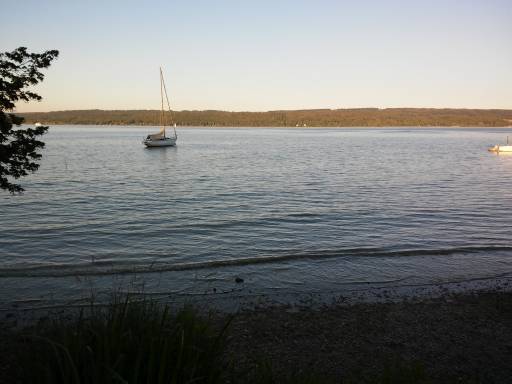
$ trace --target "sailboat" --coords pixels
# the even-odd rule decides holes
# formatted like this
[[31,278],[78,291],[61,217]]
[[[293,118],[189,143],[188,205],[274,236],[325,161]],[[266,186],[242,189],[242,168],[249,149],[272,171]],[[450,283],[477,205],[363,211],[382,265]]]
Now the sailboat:
[[[160,69],[160,79],[161,101],[160,124],[161,128],[159,132],[154,134],[150,134],[143,140],[143,144],[149,147],[158,147],[175,146],[177,141],[176,124],[172,125],[173,131],[173,135],[169,136],[166,135],[166,125],[170,125],[170,121],[172,117],[172,113],[170,107],[169,99],[168,98],[164,79],[161,67]],[[164,94],[166,100],[168,111],[164,111]]]
[[507,152],[512,153],[512,145],[509,144],[509,138],[507,135],[507,143],[506,145],[502,145],[498,144],[492,147],[488,148],[488,151],[493,152],[499,153],[502,152]]

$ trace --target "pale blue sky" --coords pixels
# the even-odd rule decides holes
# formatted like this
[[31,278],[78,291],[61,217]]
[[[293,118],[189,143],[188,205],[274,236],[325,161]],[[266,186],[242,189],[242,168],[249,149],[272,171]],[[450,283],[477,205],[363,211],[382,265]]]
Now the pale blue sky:
[[163,66],[173,109],[271,110],[278,109],[374,107],[427,107],[512,108],[512,0],[353,1],[302,0],[216,1],[87,1],[1,0],[0,51],[7,51],[23,45],[34,51],[59,48],[61,54],[37,90],[45,99],[40,103],[19,103],[17,111],[39,111],[81,109],[159,109],[159,67]]

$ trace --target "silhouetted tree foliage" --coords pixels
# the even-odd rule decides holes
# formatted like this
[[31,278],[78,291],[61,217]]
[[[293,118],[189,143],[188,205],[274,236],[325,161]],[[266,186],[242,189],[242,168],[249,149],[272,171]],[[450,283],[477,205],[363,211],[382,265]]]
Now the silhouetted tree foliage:
[[0,188],[14,193],[23,191],[22,187],[12,182],[8,178],[17,179],[37,170],[40,166],[37,162],[41,157],[37,150],[44,148],[44,143],[38,140],[49,128],[42,126],[31,128],[21,128],[20,125],[24,122],[24,118],[7,112],[13,110],[17,101],[42,100],[41,96],[26,89],[43,81],[44,75],[39,70],[49,67],[52,61],[58,56],[59,52],[53,49],[40,54],[27,52],[27,48],[21,47],[11,52],[0,53]]

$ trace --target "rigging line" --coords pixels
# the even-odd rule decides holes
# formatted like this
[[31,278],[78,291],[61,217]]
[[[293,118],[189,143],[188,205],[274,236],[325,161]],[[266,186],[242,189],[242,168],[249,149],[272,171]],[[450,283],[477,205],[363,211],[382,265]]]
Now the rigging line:
[[161,105],[160,122],[160,126],[164,127],[164,119],[163,100],[163,87],[162,89],[163,76],[161,66],[160,69],[160,82],[161,100]]
[[[170,107],[170,103],[168,97],[166,89],[165,81],[163,76],[161,68],[160,68],[162,80],[163,88],[165,95],[167,103],[170,119],[169,124],[170,126],[173,120],[173,115]],[[173,127],[175,136],[176,136],[176,131]],[[163,104],[163,99],[162,102]]]

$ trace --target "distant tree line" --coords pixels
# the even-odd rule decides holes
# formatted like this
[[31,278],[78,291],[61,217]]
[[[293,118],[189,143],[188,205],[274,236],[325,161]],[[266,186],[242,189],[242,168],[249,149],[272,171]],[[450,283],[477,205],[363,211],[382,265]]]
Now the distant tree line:
[[[289,110],[261,112],[232,112],[212,110],[196,111],[172,111],[172,119],[178,126],[232,126],[255,127],[371,127],[394,126],[450,126],[495,127],[512,126],[512,110],[455,109],[401,108],[380,109],[376,108],[362,108],[358,109],[333,109]],[[106,125],[158,125],[160,111],[154,110],[71,110],[64,111],[33,113],[21,113],[28,123],[40,122],[44,124],[83,124]]]

